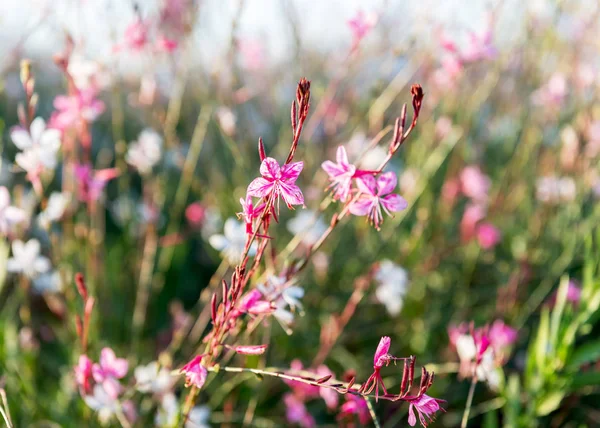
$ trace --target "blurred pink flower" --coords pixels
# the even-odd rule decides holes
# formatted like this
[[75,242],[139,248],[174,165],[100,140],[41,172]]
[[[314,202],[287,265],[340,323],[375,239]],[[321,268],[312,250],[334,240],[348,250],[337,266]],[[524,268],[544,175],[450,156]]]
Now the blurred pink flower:
[[92,369],[93,378],[96,382],[101,383],[108,396],[114,399],[117,398],[120,393],[122,388],[118,380],[122,378],[127,374],[128,368],[128,363],[126,359],[122,358],[116,358],[114,351],[112,349],[105,347],[101,351],[99,364],[93,364]]
[[297,162],[289,164],[285,164],[280,167],[277,161],[272,158],[268,157],[263,160],[260,169],[261,177],[257,178],[250,183],[247,190],[247,195],[262,198],[267,198],[272,197],[277,199],[281,196],[290,209],[294,205],[304,205],[304,200],[301,189],[295,183],[299,175],[303,168],[303,162]]
[[358,10],[354,16],[348,21],[348,25],[352,33],[353,39],[353,48],[355,49],[362,40],[371,30],[376,24],[378,19],[377,15],[374,13],[366,13],[362,10]]
[[185,374],[186,378],[186,386],[193,385],[198,388],[202,388],[206,380],[207,376],[207,369],[200,363],[204,355],[197,355],[189,362],[181,368],[180,373]]
[[517,330],[507,325],[501,320],[495,320],[489,329],[488,336],[496,356],[501,357],[505,354],[506,349],[515,343],[518,337],[518,333]]
[[254,315],[267,314],[273,312],[274,310],[273,306],[270,301],[262,300],[263,295],[259,290],[254,289],[243,295],[238,304],[237,310],[241,313],[249,313]]
[[[305,401],[314,398],[321,397],[325,402],[329,409],[334,409],[337,407],[339,398],[337,392],[331,389],[312,385],[301,382],[287,380],[289,381],[285,381],[293,390],[296,397],[302,401]],[[321,365],[316,369],[304,369],[300,360],[296,359],[291,362],[290,367],[293,372],[308,371],[314,373],[317,378],[323,378],[327,376],[333,376],[333,372],[325,365]]]
[[[571,303],[575,305],[579,304],[581,297],[581,289],[577,281],[573,280],[569,280],[568,286],[567,290],[566,301]],[[555,292],[547,302],[552,306],[556,305],[557,292]]]
[[155,45],[158,50],[165,52],[170,53],[176,50],[179,45],[177,41],[162,34],[157,37]]
[[363,397],[357,396],[353,394],[345,394],[346,402],[341,406],[339,416],[338,414],[338,419],[343,419],[347,417],[352,417],[353,415],[357,415],[360,423],[365,426],[370,423],[371,418],[367,403]]
[[498,228],[490,223],[485,222],[478,225],[477,228],[477,238],[479,243],[482,248],[486,249],[490,249],[497,245],[501,239],[501,234]]
[[559,107],[562,103],[567,94],[567,81],[565,75],[559,72],[555,72],[545,84],[531,94],[533,103],[539,105],[547,107]]
[[283,400],[286,407],[286,417],[289,423],[296,423],[304,428],[311,428],[316,426],[315,420],[310,414],[307,409],[303,401],[302,401],[292,393],[288,393],[284,395]]
[[382,209],[391,217],[393,212],[397,212],[406,208],[409,204],[398,194],[391,194],[397,183],[397,178],[394,172],[388,172],[380,175],[377,180],[371,175],[360,177],[357,181],[358,188],[361,193],[357,200],[350,205],[349,209],[352,214],[359,216],[367,215],[370,221],[378,231],[383,220]]
[[185,211],[185,217],[190,226],[196,228],[201,227],[204,220],[206,216],[206,210],[203,205],[199,202],[196,202],[189,204]]
[[104,103],[96,98],[96,93],[94,89],[90,88],[88,89],[80,90],[74,95],[68,96],[60,95],[55,98],[53,103],[56,110],[51,116],[49,126],[64,132],[66,129],[77,126],[83,121],[88,123],[94,121],[105,109]]
[[78,196],[80,201],[90,203],[88,202],[96,201],[101,197],[103,189],[110,180],[115,178],[119,175],[119,171],[115,168],[105,169],[93,171],[91,165],[87,164],[76,164],[74,173],[78,181]]
[[75,378],[77,384],[81,390],[83,395],[91,393],[92,389],[91,384],[93,362],[85,355],[80,355],[77,366],[75,366]]
[[482,206],[475,204],[469,204],[465,209],[460,225],[460,229],[461,237],[462,242],[468,242],[476,236],[477,232],[477,226],[479,222],[485,218],[485,210]]
[[491,183],[489,177],[482,172],[479,166],[471,165],[466,167],[461,171],[460,176],[461,188],[464,195],[478,202],[483,202],[487,200],[488,195]]
[[423,394],[409,401],[409,416],[408,421],[411,426],[415,425],[417,421],[414,411],[416,409],[421,425],[425,427],[434,420],[434,416],[437,411],[444,410],[440,407],[440,403],[444,400],[435,399],[425,394]]
[[113,51],[120,51],[125,49],[139,52],[145,48],[148,43],[149,23],[144,21],[140,17],[136,17],[125,29],[122,43],[115,45]]
[[336,164],[329,160],[322,163],[322,167],[328,175],[331,182],[328,188],[333,188],[334,192],[333,196],[334,200],[340,200],[341,202],[345,202],[350,194],[352,182],[356,172],[356,167],[348,162],[347,152],[343,146],[339,146],[336,153]]
[[441,192],[442,199],[449,204],[453,203],[459,195],[461,191],[460,181],[454,177],[453,179],[449,179],[445,181],[442,187]]
[[252,40],[247,38],[239,39],[237,46],[242,58],[243,66],[247,69],[253,71],[257,71],[265,67],[265,49],[264,44],[257,40]]

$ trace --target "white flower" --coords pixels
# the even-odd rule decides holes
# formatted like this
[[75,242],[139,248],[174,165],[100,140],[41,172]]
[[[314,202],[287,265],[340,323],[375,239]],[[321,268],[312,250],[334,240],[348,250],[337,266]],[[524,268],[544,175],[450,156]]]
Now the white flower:
[[30,128],[30,132],[20,128],[14,129],[11,133],[11,138],[15,145],[23,152],[16,155],[15,160],[18,165],[32,176],[37,176],[44,169],[54,169],[57,164],[57,154],[61,144],[60,137],[60,131],[55,129],[46,129],[46,123],[42,118],[38,117],[32,121]]
[[161,404],[156,415],[155,420],[155,425],[162,427],[170,427],[175,425],[177,421],[179,414],[179,406],[176,397],[172,392],[163,396],[161,400]]
[[0,186],[0,235],[4,236],[13,230],[14,226],[26,220],[27,216],[25,211],[19,208],[10,205],[10,195],[8,190],[6,187]]
[[141,392],[150,392],[159,394],[163,394],[171,389],[176,379],[176,378],[172,376],[170,370],[164,367],[160,367],[158,362],[154,361],[145,366],[139,366],[135,368],[134,373],[137,389]]
[[382,260],[374,276],[375,281],[379,284],[376,290],[376,297],[386,308],[391,315],[395,316],[399,314],[403,306],[403,299],[407,292],[409,283],[407,271],[389,260]]
[[90,408],[98,412],[98,418],[103,423],[107,423],[114,414],[119,410],[120,406],[118,400],[111,398],[100,384],[95,384],[92,395],[85,395],[84,400]]
[[576,184],[572,177],[562,177],[548,176],[546,177],[541,177],[537,180],[536,189],[536,197],[539,201],[547,203],[569,202],[574,200],[576,196]]
[[73,78],[75,85],[78,89],[86,89],[90,88],[95,89],[102,89],[110,84],[110,75],[104,71],[96,61],[89,60],[78,54],[73,54],[69,59],[68,71]]
[[485,351],[481,357],[481,360],[477,366],[476,373],[478,378],[487,382],[489,386],[492,390],[498,390],[500,386],[501,378],[500,376],[501,368],[498,367],[495,360],[495,356],[492,348],[490,347]]
[[53,293],[60,292],[63,287],[62,277],[58,271],[51,271],[53,272],[44,273],[33,279],[33,286],[34,290],[38,293],[43,294],[47,292]]
[[216,111],[216,117],[220,127],[227,136],[232,136],[235,132],[237,119],[235,115],[232,110],[226,107],[219,107]]
[[308,245],[312,245],[320,238],[327,228],[321,216],[315,218],[315,212],[310,210],[303,210],[298,212],[298,214],[287,222],[287,227],[290,232],[295,235],[301,235],[302,242]]
[[7,261],[7,270],[10,272],[21,272],[27,277],[32,279],[36,277],[40,274],[48,272],[51,266],[48,258],[40,255],[40,245],[39,241],[35,239],[31,239],[26,244],[19,240],[13,241],[12,246],[13,257]]
[[[246,234],[245,225],[232,218],[226,220],[224,227],[224,235],[219,234],[213,235],[209,238],[209,242],[216,250],[221,251],[222,255],[232,264],[237,264],[241,262],[241,258],[246,242]],[[256,251],[256,242],[254,242],[250,248],[249,255],[254,255]]]
[[45,210],[39,214],[38,218],[38,222],[45,228],[49,227],[50,223],[55,222],[61,219],[70,200],[69,194],[65,193],[53,192],[50,196]]
[[142,174],[147,174],[152,170],[153,166],[157,164],[161,158],[162,148],[162,139],[159,134],[152,130],[147,129],[142,131],[137,141],[132,142],[126,155],[126,161],[135,168]]
[[303,308],[300,300],[304,295],[304,289],[288,281],[284,277],[270,276],[265,284],[260,284],[256,287],[266,299],[274,303],[276,308],[273,314],[287,334],[291,334],[290,326],[294,320],[294,314],[297,309],[301,312]]

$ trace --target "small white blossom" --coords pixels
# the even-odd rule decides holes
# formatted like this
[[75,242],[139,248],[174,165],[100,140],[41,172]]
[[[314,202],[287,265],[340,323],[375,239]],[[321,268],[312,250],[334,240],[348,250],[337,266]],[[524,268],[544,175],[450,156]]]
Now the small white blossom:
[[303,307],[300,300],[302,299],[305,293],[304,289],[289,282],[284,277],[270,276],[265,284],[260,284],[256,287],[266,299],[274,303],[276,308],[273,314],[287,334],[292,334],[289,326],[293,323],[296,310],[302,311]]
[[150,172],[154,166],[158,163],[161,157],[162,149],[162,139],[159,134],[152,130],[146,130],[142,131],[137,141],[132,142],[128,150],[126,157],[126,161],[135,168],[142,174],[146,174]]
[[54,293],[62,291],[63,287],[62,277],[58,271],[53,271],[51,272],[43,273],[32,280],[34,290],[38,293],[42,294],[47,293]]
[[45,169],[54,169],[58,163],[57,156],[61,143],[60,138],[60,131],[56,129],[46,129],[46,123],[42,118],[38,117],[32,121],[30,128],[30,132],[21,128],[14,129],[11,133],[11,138],[15,145],[23,152],[16,155],[15,160],[18,166],[25,170],[31,177],[38,176],[41,171]]
[[391,315],[395,316],[399,314],[403,306],[403,301],[408,289],[409,282],[407,272],[401,267],[388,260],[382,260],[375,273],[374,279],[378,284],[376,291],[376,296],[379,302],[383,304]]
[[[224,227],[224,235],[218,234],[213,235],[209,238],[209,242],[216,250],[221,251],[222,255],[232,264],[237,264],[241,262],[241,258],[246,242],[246,234],[245,225],[232,218],[226,220]],[[249,251],[249,255],[254,255],[256,251],[256,243],[253,243]]]
[[19,208],[10,205],[10,195],[8,190],[6,187],[0,186],[0,235],[4,236],[10,233],[16,225],[23,222],[27,219],[27,215],[25,211]]
[[145,366],[139,366],[135,368],[134,373],[137,389],[141,392],[149,392],[159,394],[164,394],[170,390],[176,380],[176,378],[172,376],[170,370],[164,367],[160,367],[158,362],[154,361]]
[[98,412],[98,417],[101,422],[105,424],[109,421],[116,412],[119,411],[120,407],[118,400],[111,398],[100,384],[96,384],[93,390],[93,394],[84,396],[84,400],[91,409]]
[[45,210],[39,214],[38,219],[39,224],[43,227],[47,228],[53,222],[59,221],[62,217],[69,202],[70,198],[68,194],[66,193],[53,192],[50,196]]
[[51,269],[50,260],[40,254],[41,247],[39,241],[35,239],[32,239],[25,243],[20,240],[13,241],[12,246],[13,257],[7,261],[7,270],[10,272],[19,272],[31,279],[35,278],[40,274],[48,272]]
[[308,245],[313,245],[322,235],[326,231],[327,227],[322,218],[323,217],[315,217],[315,212],[310,210],[302,210],[293,218],[287,222],[287,229],[293,234],[301,235],[302,242]]

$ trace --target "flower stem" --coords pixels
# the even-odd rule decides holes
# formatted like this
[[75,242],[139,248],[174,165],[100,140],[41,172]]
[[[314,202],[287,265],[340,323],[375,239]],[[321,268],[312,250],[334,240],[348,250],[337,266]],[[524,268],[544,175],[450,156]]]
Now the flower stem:
[[370,399],[366,398],[365,399],[366,403],[371,417],[374,424],[375,428],[381,428],[381,426],[376,416],[376,414],[374,408]]
[[472,381],[468,394],[466,406],[463,415],[461,423],[461,428],[466,428],[467,426],[468,421],[471,408],[473,400],[475,388],[477,381],[478,380],[476,375],[474,375]]

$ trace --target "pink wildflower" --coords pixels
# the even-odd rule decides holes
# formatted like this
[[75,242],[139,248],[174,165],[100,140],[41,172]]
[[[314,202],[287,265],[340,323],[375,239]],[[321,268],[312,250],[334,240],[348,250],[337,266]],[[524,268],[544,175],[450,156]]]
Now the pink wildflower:
[[[571,303],[577,305],[581,298],[581,289],[577,281],[569,280],[567,291],[566,300]],[[555,306],[557,295],[557,291],[551,297],[548,302],[551,306]]]
[[297,162],[289,164],[285,164],[280,167],[277,161],[271,157],[267,157],[263,161],[260,168],[261,177],[257,178],[250,183],[247,190],[247,195],[262,198],[277,198],[282,197],[289,208],[291,209],[293,205],[304,205],[304,198],[301,190],[295,183],[299,175],[303,168],[303,162]]
[[408,205],[406,201],[398,194],[391,194],[397,183],[397,178],[394,172],[389,172],[381,174],[377,180],[371,175],[360,177],[357,181],[358,188],[361,193],[358,199],[350,205],[349,209],[352,214],[359,216],[367,215],[370,221],[378,231],[380,229],[380,225],[383,221],[382,208],[390,216],[392,216],[391,212],[396,212],[405,209]]
[[181,368],[180,372],[185,374],[186,378],[186,386],[193,385],[198,388],[202,388],[206,380],[207,376],[207,369],[200,363],[204,355],[198,355],[189,362]]
[[91,360],[85,355],[80,355],[77,366],[75,366],[75,376],[76,382],[83,394],[87,394],[91,393],[92,387],[91,388],[92,370],[93,364]]
[[501,238],[501,234],[499,230],[493,225],[489,223],[481,223],[477,228],[477,238],[479,243],[482,248],[487,249],[493,248],[497,244],[498,244]]
[[103,102],[95,98],[96,94],[95,90],[91,88],[78,91],[77,94],[69,96],[59,95],[54,100],[54,106],[56,110],[52,115],[50,119],[50,127],[64,132],[66,129],[77,126],[83,121],[88,123],[93,121],[104,111],[105,107]]
[[339,419],[344,419],[353,415],[357,415],[360,423],[365,426],[369,424],[371,418],[366,401],[362,397],[351,394],[345,394],[346,401],[341,407],[340,412],[338,416]]
[[124,34],[124,40],[122,44],[119,44],[114,47],[115,52],[125,49],[139,52],[147,46],[148,42],[149,24],[137,16],[134,21],[126,27]]
[[185,217],[190,226],[196,228],[201,227],[206,217],[206,209],[199,202],[195,202],[187,206],[185,213]]
[[376,401],[378,400],[379,392],[379,387],[381,386],[385,395],[388,395],[380,373],[381,368],[385,365],[387,366],[391,361],[397,360],[397,358],[388,353],[391,343],[391,339],[386,336],[381,338],[375,353],[374,358],[373,372],[366,382],[362,385],[358,392],[362,394],[370,394],[375,388]]
[[[308,384],[296,381],[286,381],[287,384],[293,389],[294,393],[299,399],[304,400],[320,397],[324,400],[329,409],[334,409],[337,407],[339,398],[337,392],[331,389]],[[316,370],[312,369],[304,371],[309,371],[315,374],[318,379],[329,376],[333,376],[333,372],[325,365],[320,365]],[[296,359],[291,362],[290,367],[292,371],[298,372],[303,370],[303,366],[301,360]]]
[[243,296],[238,304],[237,310],[240,314],[243,313],[249,313],[255,315],[266,314],[270,313],[274,311],[273,305],[268,300],[262,300],[263,295],[259,290],[253,289],[247,293]]
[[322,167],[329,176],[329,180],[331,181],[330,187],[334,189],[334,200],[340,200],[341,202],[345,202],[350,194],[352,181],[355,176],[357,170],[355,166],[349,163],[346,151],[343,146],[339,146],[336,153],[336,164],[329,160],[322,163]]
[[78,196],[81,201],[89,203],[89,202],[96,201],[101,197],[103,189],[109,181],[119,175],[119,171],[115,168],[93,171],[91,165],[87,164],[79,164],[75,166],[75,175],[78,181]]
[[254,232],[252,227],[254,219],[259,218],[262,214],[265,207],[265,203],[261,203],[258,207],[254,207],[253,202],[251,196],[246,196],[246,199],[240,198],[240,202],[242,206],[242,212],[237,214],[238,218],[243,217],[245,222],[246,228],[246,233],[251,234]]
[[286,408],[286,417],[289,422],[298,424],[304,428],[311,428],[316,426],[315,420],[310,414],[307,409],[304,403],[297,397],[291,393],[286,393],[283,398]]
[[502,359],[508,348],[515,343],[518,337],[518,333],[517,330],[507,325],[501,320],[495,320],[489,329],[488,335],[490,342],[496,356]]
[[436,399],[425,394],[423,394],[411,400],[410,399],[408,423],[413,427],[417,421],[414,411],[416,409],[421,425],[425,428],[429,422],[434,421],[435,413],[440,410],[444,411],[440,406],[440,404],[443,400]]
[[121,386],[118,380],[122,378],[127,374],[128,368],[128,363],[126,359],[120,358],[116,358],[114,351],[109,348],[103,348],[100,355],[100,363],[92,365],[92,373],[95,381],[102,384],[103,388],[110,397],[116,399],[121,391]]
[[471,164],[463,169],[460,175],[461,186],[463,194],[477,202],[485,202],[487,199],[490,186],[491,183],[489,177],[483,173],[479,167]]
[[366,14],[363,10],[358,10],[354,17],[348,20],[348,25],[352,33],[353,39],[353,49],[355,49],[361,41],[371,30],[375,25],[377,21],[377,15],[373,13]]

